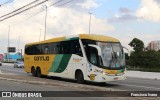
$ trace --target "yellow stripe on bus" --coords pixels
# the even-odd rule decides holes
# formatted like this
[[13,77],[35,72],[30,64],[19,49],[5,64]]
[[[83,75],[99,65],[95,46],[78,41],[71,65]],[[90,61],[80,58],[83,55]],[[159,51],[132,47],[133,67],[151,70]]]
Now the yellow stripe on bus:
[[116,70],[108,70],[104,69],[104,72],[108,74],[118,74],[118,71]]
[[66,39],[66,37],[60,37],[56,38],[53,38],[48,40],[37,42],[25,44],[27,45],[40,44],[46,43],[57,42],[62,41]]
[[110,42],[119,42],[119,40],[115,38],[107,36],[102,35],[88,34],[81,34],[79,35],[80,39],[86,39],[99,41]]

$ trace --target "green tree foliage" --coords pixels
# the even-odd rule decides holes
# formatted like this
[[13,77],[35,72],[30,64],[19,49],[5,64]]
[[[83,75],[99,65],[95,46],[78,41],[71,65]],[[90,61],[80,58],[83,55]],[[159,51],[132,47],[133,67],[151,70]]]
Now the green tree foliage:
[[130,57],[129,64],[130,65],[135,67],[139,67],[143,65],[144,53],[145,52],[134,52],[136,51],[132,52]]
[[148,68],[157,67],[155,68],[159,67],[160,69],[160,52],[159,52],[152,50],[147,50],[149,51],[145,51],[143,56],[144,60],[143,61],[143,65],[141,66]]
[[143,41],[139,40],[141,39],[134,38],[129,44],[132,48],[133,46],[133,48],[135,51],[136,52],[132,52],[130,58],[131,58],[130,61],[130,65],[134,66],[138,67],[136,66],[141,66],[142,65],[143,57],[143,53],[144,45]]
[[135,68],[136,66],[136,68],[145,69],[143,70],[148,69],[152,71],[160,71],[160,50],[158,51],[151,50],[145,51],[143,51],[144,47],[144,45],[143,41],[140,40],[136,38],[134,38],[129,44],[135,51],[132,52],[130,58],[131,59],[126,62],[128,62],[127,64]]
[[140,52],[143,51],[144,47],[144,45],[143,41],[139,40],[141,39],[134,38],[129,44],[132,48],[133,46],[133,48],[136,52]]

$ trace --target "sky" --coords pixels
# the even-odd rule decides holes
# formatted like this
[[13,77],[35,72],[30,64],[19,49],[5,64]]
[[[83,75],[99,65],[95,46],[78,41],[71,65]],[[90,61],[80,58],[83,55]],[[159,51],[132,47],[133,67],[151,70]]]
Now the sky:
[[[89,11],[91,14],[91,34],[99,34],[114,37],[120,40],[122,45],[126,47],[131,50],[133,49],[128,45],[132,40],[133,38],[137,38],[143,41],[146,47],[150,41],[160,40],[160,0],[74,0],[64,5],[60,6],[62,4],[71,0],[64,0],[56,5],[52,6],[51,5],[60,0],[49,0],[47,2],[20,14],[5,20],[1,21],[0,22],[0,53],[6,53],[7,48],[8,44],[8,30],[9,32],[9,47],[16,47],[18,52],[18,49],[24,49],[24,45],[27,43],[35,42],[44,40],[44,34],[45,26],[44,28],[45,18],[45,4],[48,8],[47,13],[47,20],[46,39],[55,38],[55,37],[72,35],[84,33],[89,34],[89,20],[90,16]],[[2,16],[11,12],[29,3],[35,1],[33,0],[0,0],[0,16]],[[37,3],[43,1],[45,0],[38,0]],[[0,17],[0,20],[2,20],[3,17]],[[10,25],[10,30],[8,29]]]

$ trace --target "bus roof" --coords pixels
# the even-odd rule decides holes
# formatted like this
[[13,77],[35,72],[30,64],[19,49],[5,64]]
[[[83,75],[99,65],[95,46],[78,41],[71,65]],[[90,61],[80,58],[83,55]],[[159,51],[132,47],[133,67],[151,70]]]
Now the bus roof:
[[62,37],[59,37],[50,39],[43,41],[31,43],[25,44],[28,45],[40,44],[45,43],[56,42],[69,40],[81,38],[79,39],[85,39],[98,41],[109,42],[119,42],[119,40],[115,38],[103,35],[89,34],[78,34],[80,35],[65,37],[66,36]]
[[81,34],[79,35],[80,39],[86,39],[99,41],[108,42],[119,42],[119,40],[115,38],[103,35],[89,34]]

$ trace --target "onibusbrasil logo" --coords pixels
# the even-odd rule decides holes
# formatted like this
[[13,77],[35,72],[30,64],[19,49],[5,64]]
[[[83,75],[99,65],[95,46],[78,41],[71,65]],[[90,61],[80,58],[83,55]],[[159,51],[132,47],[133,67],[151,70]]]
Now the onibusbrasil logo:
[[22,91],[24,92],[2,92],[1,98],[2,97],[42,97],[42,93],[30,92],[26,92]]

